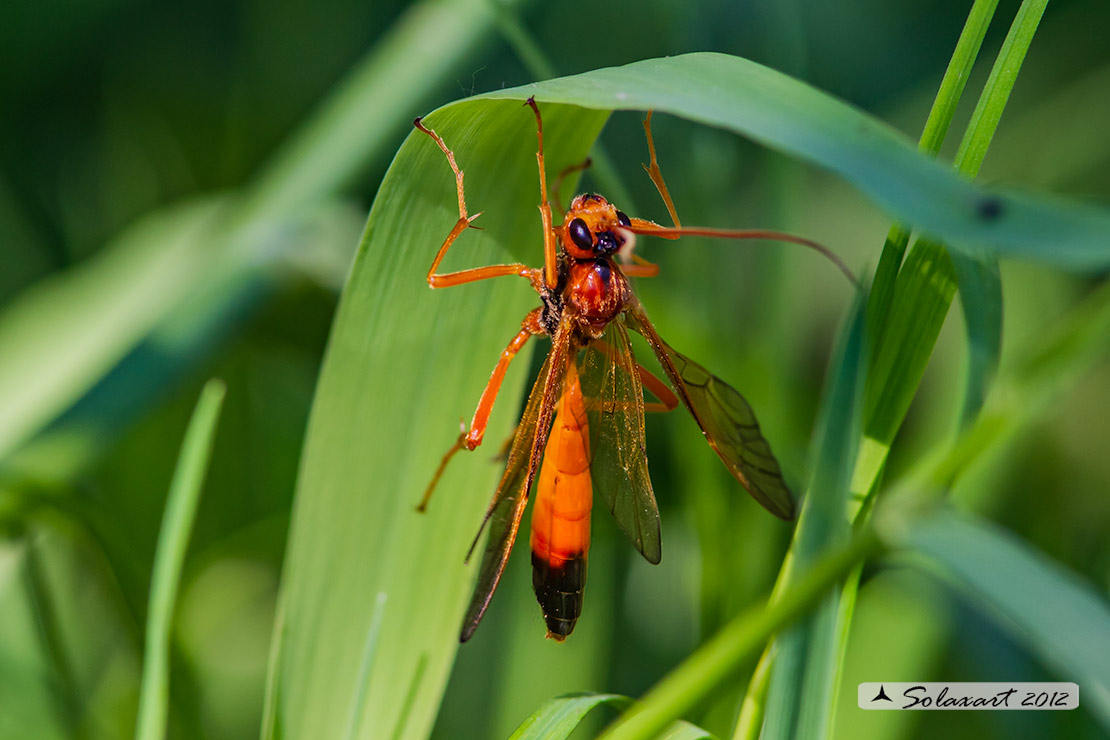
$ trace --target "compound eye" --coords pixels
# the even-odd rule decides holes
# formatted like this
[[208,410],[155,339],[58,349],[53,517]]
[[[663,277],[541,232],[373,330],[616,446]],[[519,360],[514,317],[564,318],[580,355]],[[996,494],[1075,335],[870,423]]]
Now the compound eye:
[[617,218],[620,225],[624,227],[628,228],[632,225],[629,218],[624,212],[617,210]]
[[580,248],[584,250],[588,250],[592,249],[593,243],[593,238],[589,228],[585,222],[580,218],[576,218],[568,225],[568,230],[572,241]]

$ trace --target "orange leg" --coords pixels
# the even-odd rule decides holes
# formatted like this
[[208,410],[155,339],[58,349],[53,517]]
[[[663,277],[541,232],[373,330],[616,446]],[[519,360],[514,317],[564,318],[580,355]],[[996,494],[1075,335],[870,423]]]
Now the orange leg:
[[[668,412],[673,410],[678,406],[679,400],[668,386],[659,378],[641,364],[636,363],[637,372],[642,386],[651,392],[660,401],[657,403],[645,402],[644,407],[645,412]],[[612,360],[615,360],[615,352],[609,343],[599,339],[591,341],[591,346],[604,354]]]
[[463,231],[470,227],[472,221],[482,214],[468,215],[464,194],[463,171],[458,167],[453,153],[438,134],[423,125],[420,118],[415,118],[414,126],[432,138],[444,153],[455,176],[458,201],[459,217],[454,227],[440,248],[426,276],[430,287],[437,288],[450,287],[496,277],[512,275],[527,278],[538,288],[540,275],[540,271],[520,263],[484,266],[450,273],[440,274],[436,272],[448,249]]
[[421,512],[425,510],[432,493],[448,464],[455,454],[464,448],[471,451],[477,448],[482,442],[491,412],[504,377],[511,361],[533,335],[544,333],[540,323],[541,309],[537,308],[528,313],[522,324],[522,328],[503,351],[482,394],[468,430],[462,432],[443,457],[417,509]]
[[630,277],[656,277],[659,273],[659,266],[644,259],[634,254],[630,254],[632,264],[622,264],[621,269],[624,274]]
[[582,163],[570,166],[561,171],[556,177],[552,187],[551,199],[557,209],[564,214],[566,210],[563,206],[560,196],[560,189],[563,182],[567,176],[576,172],[585,170],[591,166],[592,160],[588,157]]
[[557,245],[556,234],[553,228],[552,211],[548,200],[544,160],[542,118],[533,96],[527,100],[527,104],[532,108],[536,118],[538,143],[537,158],[541,195],[541,202],[539,207],[541,214],[544,244],[544,279],[547,289],[554,289],[557,284]]
[[[618,227],[616,231],[624,242],[618,254],[622,270],[628,277],[656,277],[659,272],[659,266],[635,255],[636,239],[635,225],[633,224],[630,228]],[[632,219],[633,222],[651,223],[638,219]]]
[[656,187],[665,203],[673,223],[676,228],[681,226],[673,201],[666,186],[660,169],[659,169],[650,125],[652,113],[649,111],[643,123],[650,157],[650,165],[642,165]]
[[679,401],[677,397],[665,383],[642,365],[637,364],[637,370],[642,386],[646,388],[659,399],[659,403],[644,403],[645,412],[665,413],[674,410],[678,405]]

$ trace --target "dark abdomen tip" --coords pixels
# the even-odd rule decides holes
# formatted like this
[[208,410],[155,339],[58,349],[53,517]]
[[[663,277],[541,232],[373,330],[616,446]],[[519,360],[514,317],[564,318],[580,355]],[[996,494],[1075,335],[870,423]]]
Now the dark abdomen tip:
[[560,642],[571,634],[582,611],[587,562],[585,553],[576,555],[555,566],[548,559],[532,554],[534,592],[544,614],[549,637]]

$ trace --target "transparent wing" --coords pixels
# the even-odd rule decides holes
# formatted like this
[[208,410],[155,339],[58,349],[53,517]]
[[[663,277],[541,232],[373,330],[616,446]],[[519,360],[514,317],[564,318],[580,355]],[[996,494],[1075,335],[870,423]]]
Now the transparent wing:
[[459,641],[465,642],[472,636],[488,607],[508,560],[550,429],[554,409],[559,397],[566,366],[567,342],[566,332],[560,330],[553,339],[552,347],[531,391],[511,446],[505,471],[491,501],[482,524],[467,556],[468,561],[488,523],[489,534],[476,586],[463,623]]
[[652,348],[676,392],[696,420],[710,444],[730,471],[759,503],[776,516],[788,520],[793,519],[795,512],[794,500],[782,477],[781,470],[766,439],[762,435],[752,408],[739,392],[698,364],[687,358],[662,341],[640,305],[636,305],[625,313],[628,326],[642,335]]
[[625,327],[619,320],[610,323],[601,340],[588,343],[580,362],[580,374],[590,432],[591,474],[595,490],[599,493],[620,527],[649,562],[658,564],[661,556],[659,515],[649,475],[645,448],[643,391]]

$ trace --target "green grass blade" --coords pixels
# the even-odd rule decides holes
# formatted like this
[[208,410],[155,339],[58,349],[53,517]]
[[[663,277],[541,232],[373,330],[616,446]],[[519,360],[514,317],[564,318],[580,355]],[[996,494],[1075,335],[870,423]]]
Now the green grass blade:
[[809,568],[829,550],[842,544],[848,537],[848,522],[845,516],[850,479],[860,433],[863,392],[867,370],[864,328],[864,310],[867,294],[858,294],[832,361],[830,374],[815,434],[815,458],[813,462],[813,480],[803,504],[803,509],[796,532],[796,542],[792,549],[797,570]]
[[[975,0],[945,72],[919,142],[919,149],[935,157],[939,153],[997,5],[997,0]],[[910,236],[910,230],[901,224],[894,224],[888,234],[873,280],[868,316],[868,332],[873,343],[879,343],[885,326],[885,321],[895,290],[895,282]]]
[[952,447],[919,463],[907,476],[895,483],[874,520],[886,543],[927,555],[929,562],[988,614],[1023,641],[1049,665],[1060,669],[1062,680],[1081,680],[1100,694],[1092,698],[1099,721],[1107,725],[1105,634],[1107,630],[1107,610],[1104,599],[1071,575],[993,527],[951,512],[928,513],[953,479],[974,462],[1042,414],[1064,391],[1074,386],[1076,378],[1105,357],[1110,345],[1110,289],[1105,285],[1045,336],[1035,353],[1018,362],[1000,378],[983,411]]
[[922,554],[984,612],[1022,641],[1048,665],[1057,668],[1062,680],[1077,680],[1085,687],[1083,705],[1092,708],[1100,722],[1108,727],[1110,674],[1106,638],[1110,618],[1104,598],[1076,578],[1005,533],[963,515],[945,511],[929,515],[923,503],[935,503],[950,481],[975,461],[1036,418],[1110,349],[1110,288],[1104,286],[1049,333],[1034,354],[1018,362],[1002,376],[979,417],[951,448],[918,464],[905,478],[893,485],[890,495],[874,520],[886,543]]
[[166,737],[169,693],[169,647],[172,622],[188,542],[214,442],[216,427],[226,388],[221,381],[211,380],[203,389],[185,435],[176,469],[171,483],[154,561],[147,622],[142,680],[135,740],[159,740]]
[[[859,294],[833,359],[833,363],[815,436],[814,476],[802,509],[791,552],[793,563],[786,578],[775,589],[782,589],[844,543],[849,535],[848,496],[860,432],[863,393],[867,366],[864,322],[865,294]],[[767,700],[764,731],[765,738],[820,737],[827,734],[833,711],[839,651],[835,636],[840,602],[838,590],[825,596],[815,610],[779,640]]]
[[890,532],[888,542],[920,554],[989,618],[1011,633],[1046,664],[1059,672],[1060,679],[1080,684],[1082,706],[1095,715],[1106,731],[1110,729],[1110,610],[1104,596],[1072,574],[1004,531],[968,516],[946,511]]
[[1002,348],[1002,325],[1003,301],[999,261],[992,256],[984,255],[978,258],[952,253],[952,264],[955,271],[961,300],[968,347],[967,379],[960,414],[959,427],[967,427],[981,409],[997,370]]
[[[958,285],[961,289],[969,346],[968,385],[961,417],[961,427],[978,411],[996,369],[1001,349],[1001,288],[995,254],[975,247],[951,253],[931,238],[917,241],[897,279],[884,341],[877,352],[865,410],[865,458],[861,460],[853,488],[859,497],[871,488],[916,391]],[[975,176],[995,130],[1043,8],[1044,0],[1026,0],[1016,17],[962,143],[956,162],[957,171],[968,176]]]
[[856,520],[878,490],[876,482],[885,464],[892,442],[905,417],[922,377],[957,287],[956,273],[949,253],[940,244],[927,240],[917,240],[898,276],[883,341],[875,352],[865,394],[863,425],[864,434],[853,478],[850,517]]
[[955,158],[956,167],[961,172],[973,177],[977,174],[992,140],[1028,50],[1049,0],[1024,0],[1017,13],[997,58]]
[[[890,231],[876,277],[881,293],[870,307],[869,325],[889,341],[874,337],[878,350],[865,413],[868,446],[866,483],[855,485],[861,491],[870,489],[919,384],[958,282],[961,288],[970,350],[967,391],[962,417],[964,425],[979,411],[998,362],[1001,346],[1001,289],[996,256],[974,249],[949,255],[938,243],[920,239],[899,277],[893,277],[909,234],[897,224]],[[792,635],[782,643],[787,665],[778,667],[771,687],[766,736],[789,737],[795,727],[799,737],[825,737],[831,729],[833,702],[856,591],[855,584],[849,584],[840,598],[832,597],[811,620],[810,629],[803,637]],[[1025,5],[1018,15],[979,104],[960,151],[985,152],[1032,36]],[[941,89],[922,138],[921,149],[937,153],[963,83],[957,88]],[[969,67],[994,9],[983,2],[973,9],[950,70],[958,69],[960,61]],[[957,170],[974,177],[982,154],[977,161],[958,157]],[[1017,36],[1025,45],[1010,43]],[[982,142],[967,150],[969,141]],[[1001,67],[1008,71],[1003,77],[997,74]]]
[[759,737],[763,724],[767,694],[770,680],[772,666],[774,665],[775,645],[771,641],[760,657],[749,681],[731,740],[754,740]]
[[626,706],[630,701],[627,697],[613,694],[587,694],[563,696],[550,700],[519,726],[508,740],[561,740],[569,737],[582,721],[594,708],[604,705],[619,707]]
[[895,484],[874,521],[886,543],[925,555],[930,563],[1004,628],[1011,631],[1048,665],[1059,669],[1063,680],[1079,680],[1095,692],[1090,701],[1100,722],[1107,726],[1108,662],[1105,654],[1108,612],[1104,599],[1066,572],[994,527],[952,512],[928,513],[952,480],[975,461],[1036,418],[1110,349],[1110,288],[1104,286],[1046,335],[1042,344],[1000,378],[983,411],[952,447],[919,463],[909,474]]
[[904,489],[914,487],[927,491],[942,490],[987,449],[1036,416],[1098,358],[1110,350],[1110,287],[1104,286],[1068,316],[1065,322],[1047,335],[1035,354],[1025,359],[1000,379],[978,419],[938,460],[926,461],[921,471],[913,472],[891,492],[891,498],[897,498]]
[[899,275],[885,335],[889,339],[879,348],[869,379],[864,415],[864,433],[868,438],[888,448],[900,427],[921,379],[947,312],[957,288],[955,271],[947,251],[935,242],[919,241],[911,251]]
[[[1098,359],[1110,349],[1110,286],[1104,286],[1089,297],[1058,326],[1047,332],[1033,354],[1024,358],[1001,377],[977,420],[958,437],[955,444],[923,459],[905,476],[890,486],[888,497],[893,503],[905,498],[931,500],[949,487],[952,481],[985,452],[1036,417]],[[906,510],[920,504],[899,505]]]
[[691,723],[681,720],[672,724],[664,733],[659,736],[660,740],[714,740],[713,736],[703,729]]
[[[989,385],[996,371],[1001,353],[1002,335],[1002,289],[997,256],[973,251],[969,253],[954,252],[952,256],[958,280],[969,349],[966,390],[960,416],[960,427],[966,426],[982,406]],[[1025,0],[1020,7],[993,67],[956,156],[955,165],[958,171],[973,177],[977,174],[996,130],[1048,0]]]
[[802,614],[812,609],[856,564],[878,552],[878,541],[869,529],[859,533],[852,542],[825,557],[769,605],[758,605],[737,616],[658,683],[600,736],[602,740],[647,740],[654,737],[670,723],[701,702],[739,669],[745,659],[763,647],[769,638]]
[[211,275],[212,264],[222,264],[212,236],[221,211],[215,203],[201,203],[172,209],[141,221],[81,268],[40,283],[0,312],[0,417],[0,459],[9,454],[69,407],[163,317],[176,303]]
[[939,87],[938,92],[924,127],[918,146],[922,151],[936,156],[940,150],[970,74],[997,6],[998,0],[975,0],[971,9]]
[[358,728],[362,722],[363,712],[370,687],[370,672],[377,654],[387,598],[385,593],[379,593],[375,602],[373,614],[368,629],[362,652],[359,674],[356,680],[356,699],[351,703],[349,718],[344,736],[350,740],[358,736]]
[[[796,723],[797,692],[802,681],[799,664],[803,647],[796,628],[776,641],[786,654],[786,663],[776,661],[777,654],[765,651],[753,675],[734,733],[735,739],[759,737],[766,711],[768,679],[775,664],[775,688],[771,694],[772,708],[767,735],[788,736],[790,728],[805,725],[804,732],[828,732],[835,710],[835,689],[856,595],[858,570],[849,577],[843,593],[831,597],[811,622],[811,638],[820,638],[822,624],[824,636],[833,640],[820,640],[832,652],[814,653],[804,691],[815,696],[800,706],[818,706]],[[995,10],[998,0],[975,0],[936,96],[918,146],[921,151],[934,156],[938,153]],[[888,233],[874,277],[867,306],[866,318],[870,347],[882,347],[882,338],[889,322],[903,257],[910,235],[909,229],[896,222]],[[880,370],[889,379],[894,357],[889,355]],[[882,382],[871,382],[870,388],[883,387]],[[827,691],[821,692],[821,677],[825,680]],[[846,509],[853,520],[857,511]],[[877,360],[880,354],[876,351],[872,360]],[[868,446],[869,454],[876,451]]]

